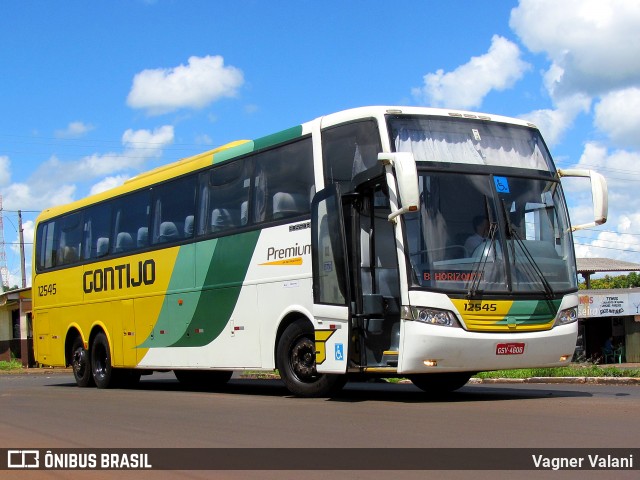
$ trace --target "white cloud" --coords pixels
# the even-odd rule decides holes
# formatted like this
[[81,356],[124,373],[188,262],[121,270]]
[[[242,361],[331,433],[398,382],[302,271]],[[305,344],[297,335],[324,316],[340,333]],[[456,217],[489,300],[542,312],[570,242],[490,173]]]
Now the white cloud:
[[633,87],[628,89],[615,91],[604,95],[599,103],[595,108],[595,118],[594,122],[597,128],[608,135],[612,141],[621,146],[627,146],[640,147],[640,88]]
[[114,152],[103,154],[95,154],[83,158],[76,162],[59,163],[56,158],[45,163],[45,170],[54,169],[65,171],[65,179],[84,180],[113,174],[124,170],[141,168],[148,159],[160,157],[164,148],[174,142],[174,126],[163,126],[152,130],[126,130],[121,138],[124,148],[123,152]]
[[58,130],[54,133],[56,138],[67,139],[74,139],[79,138],[83,136],[87,133],[95,128],[94,126],[78,121],[69,123],[66,129],[62,130]]
[[587,113],[590,111],[591,99],[585,95],[579,94],[557,101],[557,109],[543,109],[534,111],[520,116],[522,118],[535,124],[540,130],[549,146],[553,146],[559,143],[563,135],[573,124],[577,116],[581,113]]
[[104,178],[92,187],[92,191],[115,183],[119,180],[124,181],[125,175],[114,175],[122,171],[141,169],[148,160],[161,157],[164,147],[174,142],[174,130],[172,126],[163,126],[152,130],[126,130],[122,137],[123,151],[103,154],[96,154],[74,161],[64,162],[53,156],[39,166],[25,183],[14,183],[1,189],[6,209],[38,210],[52,206],[68,203],[75,200],[74,196],[77,190],[76,182],[90,181],[99,178]]
[[77,186],[68,184],[58,184],[50,181],[48,184],[16,183],[10,185],[3,190],[3,206],[8,210],[40,210],[47,207],[68,203],[74,200],[74,194]]
[[117,176],[110,176],[105,178],[91,187],[89,195],[92,195],[103,192],[121,185],[131,177],[127,175],[119,175]]
[[185,108],[200,109],[223,97],[233,97],[244,82],[242,71],[232,66],[225,66],[223,56],[209,56],[201,57],[191,56],[188,61],[188,65],[181,65],[171,68],[151,69],[145,70],[135,75],[132,87],[127,99],[127,103],[131,108],[144,109],[153,116]]
[[[590,142],[585,145],[583,153],[575,167],[595,170],[603,174],[607,181],[609,192],[609,216],[606,225],[589,230],[576,232],[575,237],[577,255],[581,257],[594,256],[605,257],[636,262],[640,262],[640,237],[637,233],[640,220],[640,198],[637,193],[640,176],[637,166],[640,162],[640,152],[621,150],[609,151],[604,145],[594,142]],[[592,221],[593,215],[589,182],[572,179],[577,187],[567,187],[566,179],[562,179],[570,206],[570,211],[573,225]]]
[[620,191],[628,191],[634,197],[636,197],[637,185],[633,185],[640,181],[640,171],[637,169],[640,164],[640,152],[623,150],[615,150],[611,152],[602,144],[595,142],[588,142],[586,145],[577,165],[577,168],[583,168],[596,170],[605,176],[609,184],[615,186]]
[[536,53],[544,53],[552,63],[546,75],[547,87],[555,98],[578,92],[583,92],[593,96],[614,89],[624,88],[640,81],[640,62],[635,61],[640,55],[640,2],[625,0],[520,0],[520,5],[511,11],[510,26],[529,50]]
[[489,50],[486,54],[472,58],[465,64],[460,66],[453,71],[445,73],[442,69],[424,76],[424,86],[412,90],[413,95],[423,103],[434,106],[445,106],[459,108],[478,108],[486,95],[493,90],[504,90],[513,86],[531,66],[520,58],[520,51],[517,45],[498,35],[494,35]]
[[11,176],[10,161],[9,156],[0,156],[0,186],[3,186],[9,184]]

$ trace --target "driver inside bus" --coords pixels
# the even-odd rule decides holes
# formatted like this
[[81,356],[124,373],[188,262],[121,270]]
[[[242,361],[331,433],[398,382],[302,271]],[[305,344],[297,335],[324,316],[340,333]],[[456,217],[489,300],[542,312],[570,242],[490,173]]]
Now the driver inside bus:
[[466,239],[464,246],[467,252],[468,256],[472,256],[476,248],[486,240],[489,230],[489,223],[488,219],[484,216],[476,216],[473,220],[473,227],[474,233]]

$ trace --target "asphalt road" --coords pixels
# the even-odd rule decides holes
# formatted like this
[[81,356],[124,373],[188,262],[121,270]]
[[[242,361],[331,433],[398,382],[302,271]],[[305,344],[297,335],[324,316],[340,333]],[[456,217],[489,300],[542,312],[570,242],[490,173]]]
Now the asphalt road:
[[[483,447],[522,448],[640,448],[640,386],[594,385],[539,385],[529,384],[469,385],[445,397],[433,399],[411,385],[395,385],[380,383],[349,383],[341,394],[333,398],[303,399],[289,396],[279,380],[256,380],[234,379],[220,392],[190,391],[181,386],[170,373],[144,377],[136,388],[111,390],[83,389],[76,387],[70,374],[28,375],[0,375],[0,448],[221,448],[273,447],[282,448],[362,447],[437,448]],[[181,472],[184,478],[292,478],[291,471],[279,475],[275,472],[191,472]],[[329,475],[325,472],[315,472],[310,478],[372,478],[370,474]],[[427,478],[423,472],[401,472],[393,478]],[[467,478],[468,472],[440,472],[439,478]],[[83,472],[94,478],[113,478],[114,472]],[[162,472],[136,472],[138,478],[162,478]],[[66,477],[64,472],[39,472],[51,474],[50,478],[77,478],[78,471]],[[603,472],[582,472],[579,478],[602,478]],[[476,472],[475,478],[501,478],[490,472]],[[543,472],[521,472],[518,478],[535,478]],[[616,478],[633,478],[632,472],[616,472]],[[379,478],[390,478],[383,471]],[[578,472],[552,472],[562,474]]]

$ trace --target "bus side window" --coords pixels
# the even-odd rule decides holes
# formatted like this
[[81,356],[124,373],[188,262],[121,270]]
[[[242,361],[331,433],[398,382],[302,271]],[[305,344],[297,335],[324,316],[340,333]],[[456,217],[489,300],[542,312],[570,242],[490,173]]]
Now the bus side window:
[[[153,191],[153,231],[152,243],[157,244],[178,242],[193,235],[193,228],[192,224],[195,211],[196,187],[196,178],[193,174],[155,187]],[[138,228],[136,228],[136,235],[138,235]]]
[[334,183],[339,183],[349,187],[353,178],[359,173],[377,165],[377,155],[382,150],[378,128],[375,120],[367,120],[340,125],[323,130],[322,135],[324,171],[325,186]]
[[56,242],[58,221],[52,220],[38,225],[38,231],[36,236],[37,242],[36,248],[37,254],[37,264],[38,270],[44,270],[52,268],[57,265],[57,247]]
[[60,236],[58,240],[58,265],[66,265],[74,263],[80,259],[80,254],[82,245],[83,225],[81,222],[82,213],[73,213],[62,218],[61,223]]
[[311,196],[315,191],[312,146],[310,137],[260,153],[256,157],[256,166],[254,178],[253,203],[254,223],[298,216],[310,213]]
[[199,183],[200,187],[199,226],[198,231],[199,235],[224,232],[247,224],[247,208],[249,196],[250,175],[252,162],[251,158],[247,158],[234,161],[217,166],[200,175]]
[[108,254],[110,243],[111,207],[111,203],[107,202],[87,208],[84,213],[84,222],[83,259],[91,259],[103,257]]
[[150,192],[148,189],[118,198],[113,207],[113,236],[110,238],[114,253],[128,252],[137,248],[144,248],[140,234],[141,229],[148,229],[149,222],[150,200]]

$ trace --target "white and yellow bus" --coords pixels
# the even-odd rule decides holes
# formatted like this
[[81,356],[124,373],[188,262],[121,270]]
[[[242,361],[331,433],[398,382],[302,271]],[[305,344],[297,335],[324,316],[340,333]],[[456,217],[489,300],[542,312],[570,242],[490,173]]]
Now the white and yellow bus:
[[234,370],[278,370],[289,391],[300,396],[326,395],[341,387],[349,376],[409,377],[421,389],[434,392],[458,389],[477,371],[565,365],[572,360],[577,332],[577,280],[572,233],[560,180],[561,176],[585,176],[591,179],[594,204],[594,226],[607,220],[607,196],[605,179],[593,171],[557,170],[536,126],[521,120],[469,112],[409,107],[365,107],[332,114],[254,141],[239,141],[146,173],[110,191],[42,212],[37,221],[33,278],[34,346],[39,364],[72,367],[78,385],[107,388],[158,370],[173,370],[181,382],[210,386],[227,382]]

